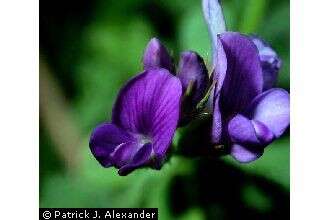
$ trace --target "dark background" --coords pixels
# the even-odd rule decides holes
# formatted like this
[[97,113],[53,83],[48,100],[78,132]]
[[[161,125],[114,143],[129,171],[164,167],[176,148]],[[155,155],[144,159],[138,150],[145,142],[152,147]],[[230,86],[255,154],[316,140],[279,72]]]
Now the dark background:
[[[217,160],[191,159],[180,156],[173,156],[160,172],[147,169],[139,170],[126,177],[117,176],[115,169],[103,169],[89,153],[88,143],[90,132],[97,124],[110,118],[112,104],[121,86],[130,78],[142,70],[141,59],[146,44],[153,37],[157,37],[165,44],[177,61],[180,52],[187,49],[197,51],[210,64],[210,45],[207,30],[203,20],[200,0],[164,0],[160,1],[144,0],[110,0],[52,1],[40,0],[40,7],[40,207],[158,207],[160,219],[240,219],[249,217],[253,219],[289,219],[289,132],[267,148],[263,157],[251,164],[241,165],[227,157]],[[280,72],[278,86],[289,90],[289,0],[223,0],[224,12],[229,30],[257,34],[267,40],[279,54],[284,64]]]

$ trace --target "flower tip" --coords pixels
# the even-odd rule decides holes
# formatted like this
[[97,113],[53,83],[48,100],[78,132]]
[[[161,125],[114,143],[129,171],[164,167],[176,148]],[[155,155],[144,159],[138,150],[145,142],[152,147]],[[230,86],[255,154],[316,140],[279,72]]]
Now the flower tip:
[[182,52],[180,56],[182,60],[183,59],[198,59],[196,58],[200,57],[196,52],[192,51],[186,51]]
[[154,68],[163,68],[167,69],[170,71],[174,70],[173,69],[172,60],[170,55],[165,46],[158,39],[154,37],[148,43],[144,53],[143,59],[144,69],[146,70]]
[[160,48],[162,45],[159,39],[155,37],[154,37],[152,38],[151,39],[148,43],[147,46],[147,48],[153,47],[151,48]]

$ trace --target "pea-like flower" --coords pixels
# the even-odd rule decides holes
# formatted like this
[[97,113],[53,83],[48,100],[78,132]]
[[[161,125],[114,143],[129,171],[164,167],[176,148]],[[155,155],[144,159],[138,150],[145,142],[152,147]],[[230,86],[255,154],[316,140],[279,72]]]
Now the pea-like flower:
[[212,43],[212,73],[210,78],[203,60],[195,51],[182,52],[177,71],[167,49],[155,38],[151,39],[146,48],[143,58],[143,72],[131,79],[120,91],[113,107],[111,120],[96,127],[92,133],[89,145],[92,153],[101,165],[105,167],[115,166],[118,170],[119,175],[126,175],[139,167],[150,167],[154,169],[160,169],[167,156],[176,128],[182,125],[186,125],[207,108],[212,114],[211,136],[203,144],[225,145],[232,156],[240,162],[251,162],[262,155],[265,147],[283,134],[289,124],[289,95],[285,90],[273,87],[276,83],[278,72],[281,66],[281,61],[276,53],[267,43],[255,36],[247,36],[240,33],[227,31],[221,7],[217,0],[203,0],[203,7],[205,19],[208,25]]
[[112,113],[112,121],[100,125],[94,130],[90,140],[90,147],[93,154],[103,167],[108,167],[113,166],[119,169],[119,175],[125,175],[138,167],[147,166],[159,169],[166,154],[177,126],[180,111],[181,84],[179,80],[165,69],[158,68],[145,71],[132,79],[122,88],[114,105]]
[[209,28],[212,41],[214,69],[212,76],[216,84],[211,99],[213,118],[211,137],[214,144],[223,144],[229,146],[229,152],[235,159],[241,162],[249,162],[258,158],[263,154],[264,148],[285,131],[289,124],[289,95],[285,90],[278,88],[272,88],[276,81],[281,62],[274,50],[260,39],[253,36],[248,36],[235,32],[230,32],[226,31],[225,24],[220,5],[217,0],[203,0],[204,15]]
[[208,80],[206,68],[202,59],[194,52],[189,51],[182,53],[177,78],[174,73],[174,66],[171,58],[166,48],[155,37],[148,43],[143,59],[144,71],[129,81],[120,91],[112,111],[112,120],[96,127],[92,133],[90,140],[90,148],[92,153],[102,166],[107,167],[113,166],[119,169],[118,173],[125,176],[136,168],[148,166],[155,169],[160,169],[166,156],[174,134],[178,124],[181,112],[181,94],[189,88],[190,92],[192,105],[195,105],[202,97],[206,89]]

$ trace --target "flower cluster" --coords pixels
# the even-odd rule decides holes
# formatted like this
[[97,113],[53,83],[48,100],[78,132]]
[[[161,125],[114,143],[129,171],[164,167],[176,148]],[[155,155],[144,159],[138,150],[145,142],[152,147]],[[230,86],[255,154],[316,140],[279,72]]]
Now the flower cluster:
[[276,83],[278,72],[281,66],[281,61],[274,50],[262,40],[255,36],[247,36],[240,33],[227,31],[222,13],[221,6],[217,0],[203,0],[203,6],[204,16],[211,36],[213,56],[212,68],[208,71],[203,59],[196,53],[192,51],[182,52],[177,70],[168,51],[156,38],[151,39],[146,48],[143,59],[143,71],[128,82],[120,91],[112,111],[112,120],[96,127],[92,133],[90,140],[90,150],[102,166],[107,167],[113,166],[119,169],[119,175],[126,175],[137,168],[147,166],[159,170],[165,160],[175,132],[177,127],[189,124],[200,113],[204,111],[210,112],[212,116],[209,135],[210,143],[217,145],[223,145],[227,148],[230,155],[240,162],[250,162],[261,156],[266,146],[283,134],[289,124],[289,95],[285,90],[273,87]]

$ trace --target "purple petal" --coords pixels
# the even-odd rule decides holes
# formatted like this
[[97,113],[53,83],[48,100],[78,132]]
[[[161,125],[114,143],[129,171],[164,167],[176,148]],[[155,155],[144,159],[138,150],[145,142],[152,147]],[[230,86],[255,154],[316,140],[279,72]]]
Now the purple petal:
[[269,144],[270,143],[274,140],[275,137],[272,131],[264,124],[263,123],[256,120],[251,120],[252,124],[253,124],[256,135],[260,142],[261,143],[265,145]]
[[202,58],[196,53],[191,51],[182,52],[179,64],[179,68],[177,76],[180,79],[184,93],[188,87],[189,83],[193,83],[192,100],[192,105],[195,106],[203,97],[206,91],[208,84],[208,73],[206,67]]
[[218,44],[217,43],[217,35],[220,34],[224,33],[226,30],[226,26],[225,21],[220,2],[220,0],[203,0],[202,2],[204,18],[208,27],[209,34],[211,38],[212,42],[213,66],[216,62],[216,57]]
[[126,142],[128,143],[123,143],[119,145],[111,155],[112,161],[115,167],[119,168],[123,166],[129,162],[132,158],[132,157],[135,152],[137,147],[137,143],[135,142]]
[[256,46],[257,46],[262,67],[264,84],[263,85],[263,91],[267,90],[271,88],[276,84],[279,70],[281,67],[282,62],[275,51],[271,48],[269,44],[268,44],[260,38],[256,36],[250,36],[250,37]]
[[264,92],[255,98],[248,108],[246,112],[249,118],[262,123],[268,128],[272,131],[275,137],[279,137],[287,128],[290,122],[290,100],[289,93],[283,89],[275,88]]
[[247,118],[242,115],[239,114],[232,118],[228,124],[228,133],[231,139],[234,143],[240,143],[245,145],[252,144],[259,144],[259,141],[256,135],[255,129],[251,121]]
[[228,134],[231,139],[232,142],[240,144],[244,146],[252,146],[257,147],[257,145],[260,150],[261,149],[265,147],[274,140],[274,135],[271,130],[267,128],[264,124],[258,121],[248,119],[248,118],[240,114],[238,114],[229,121],[228,126]]
[[262,72],[257,49],[253,42],[247,37],[238,33],[231,32],[227,32],[221,35],[221,40],[227,59],[227,70],[221,93],[221,101],[220,106],[222,105],[221,110],[226,117],[234,113],[241,112],[252,100],[256,96],[262,92],[263,81]]
[[220,93],[213,98],[213,116],[212,120],[211,137],[211,143],[216,144],[220,142],[222,131],[222,121],[220,109],[219,105],[220,101]]
[[162,69],[151,69],[137,76],[129,81],[122,89],[119,94],[113,109],[112,119],[114,124],[132,133],[142,135],[147,139],[151,140],[154,152],[163,156],[165,154],[173,136],[178,122],[180,109],[180,99],[182,91],[180,80],[176,77],[170,74],[168,70]]
[[144,166],[145,165],[150,161],[152,153],[152,146],[149,142],[148,144],[145,144],[135,155],[130,163],[120,168],[119,172],[118,170],[119,175],[126,175],[128,174],[138,167]]
[[214,82],[215,80],[217,84],[215,88],[215,94],[219,94],[222,87],[226,76],[227,68],[227,58],[226,53],[224,49],[220,35],[218,35],[217,42],[216,61],[214,71],[212,75],[212,78]]
[[91,136],[89,144],[92,153],[102,166],[108,167],[113,165],[112,159],[110,155],[115,149],[119,145],[125,143],[134,141],[134,138],[128,133],[122,129],[110,123],[103,123],[95,128]]
[[238,144],[234,144],[231,149],[231,154],[233,157],[233,158],[242,163],[247,163],[255,160],[259,158],[263,153],[263,149],[259,150],[251,149],[244,147]]
[[220,36],[218,36],[218,41],[217,54],[216,63],[214,71],[212,75],[212,79],[216,82],[215,87],[213,93],[214,94],[210,96],[210,103],[212,103],[212,110],[213,114],[212,127],[211,135],[212,143],[219,143],[219,142],[221,138],[222,129],[222,125],[220,103],[220,92],[226,75],[227,67],[227,60],[226,55],[221,42]]
[[173,70],[173,66],[171,57],[168,52],[167,50],[161,43],[158,39],[154,38],[152,38],[148,44],[144,53],[143,62],[144,66],[144,70],[147,70],[155,68],[163,68],[168,69],[171,73]]

